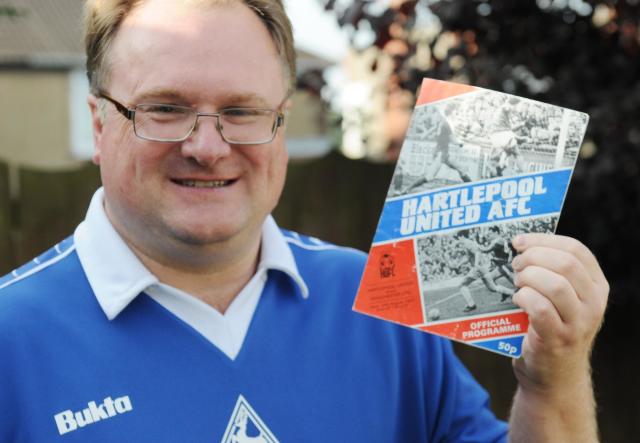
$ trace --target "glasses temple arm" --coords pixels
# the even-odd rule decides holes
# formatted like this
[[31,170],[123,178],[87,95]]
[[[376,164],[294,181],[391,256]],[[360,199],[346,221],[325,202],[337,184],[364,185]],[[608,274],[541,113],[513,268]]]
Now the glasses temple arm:
[[122,114],[126,118],[129,120],[133,120],[135,112],[134,110],[129,109],[114,99],[103,93],[98,93],[98,98],[102,98],[107,100],[113,104],[118,112]]

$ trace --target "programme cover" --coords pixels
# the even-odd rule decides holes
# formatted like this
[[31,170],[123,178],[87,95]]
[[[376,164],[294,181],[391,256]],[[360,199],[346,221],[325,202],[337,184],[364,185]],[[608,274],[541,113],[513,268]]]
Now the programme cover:
[[511,261],[515,253],[509,242],[517,233],[530,232],[554,233],[588,120],[586,114],[520,97],[461,84],[424,79],[375,234],[353,310],[513,357],[518,357],[528,326],[528,316],[511,301],[514,290]]

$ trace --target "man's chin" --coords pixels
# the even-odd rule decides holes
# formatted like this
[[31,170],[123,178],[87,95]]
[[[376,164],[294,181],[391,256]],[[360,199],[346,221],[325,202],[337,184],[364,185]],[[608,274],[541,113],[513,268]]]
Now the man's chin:
[[175,220],[165,219],[161,225],[159,230],[163,233],[162,237],[168,238],[179,248],[190,249],[194,252],[205,249],[216,250],[227,247],[243,249],[246,245],[253,245],[260,236],[262,221],[248,219],[242,213],[214,220],[210,218],[205,222],[196,222],[192,220],[179,219]]
[[219,229],[215,231],[207,230],[189,230],[184,229],[180,230],[174,230],[172,237],[181,244],[194,247],[205,247],[210,245],[223,243],[233,238],[234,234],[231,230],[225,230]]

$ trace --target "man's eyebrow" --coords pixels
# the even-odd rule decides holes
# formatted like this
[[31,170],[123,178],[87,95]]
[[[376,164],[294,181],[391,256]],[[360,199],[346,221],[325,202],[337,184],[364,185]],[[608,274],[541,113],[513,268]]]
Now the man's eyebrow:
[[[237,105],[249,105],[260,107],[269,107],[269,102],[262,96],[252,92],[245,92],[235,93],[231,92],[222,94],[220,99],[219,105],[227,107]],[[154,89],[146,91],[135,98],[138,103],[151,100],[169,100],[180,104],[192,102],[188,97],[174,89],[166,88]]]
[[146,101],[155,99],[170,100],[176,102],[186,102],[185,96],[177,91],[172,89],[156,89],[147,91],[135,97],[135,100],[139,103]]
[[265,98],[257,94],[250,92],[245,93],[228,93],[223,95],[223,102],[231,106],[236,105],[250,104],[255,106],[264,107],[268,107],[269,104]]

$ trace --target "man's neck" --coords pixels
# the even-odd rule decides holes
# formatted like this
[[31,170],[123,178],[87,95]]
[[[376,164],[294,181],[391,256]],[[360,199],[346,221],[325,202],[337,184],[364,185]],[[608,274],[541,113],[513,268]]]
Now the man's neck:
[[[161,251],[151,247],[146,249],[144,244],[127,237],[125,233],[119,232],[127,244],[145,267],[163,283],[181,290],[203,301],[224,314],[233,300],[255,274],[259,262],[262,233],[260,226],[255,231],[214,245],[198,246],[179,244],[168,239],[161,244],[165,248]],[[120,231],[115,225],[116,230]]]
[[221,313],[224,314],[233,300],[255,273],[259,261],[260,243],[258,242],[252,253],[238,256],[236,260],[229,260],[220,262],[221,266],[213,266],[209,268],[179,268],[157,261],[130,245],[135,253],[142,262],[161,282],[181,290],[205,302]]

